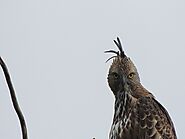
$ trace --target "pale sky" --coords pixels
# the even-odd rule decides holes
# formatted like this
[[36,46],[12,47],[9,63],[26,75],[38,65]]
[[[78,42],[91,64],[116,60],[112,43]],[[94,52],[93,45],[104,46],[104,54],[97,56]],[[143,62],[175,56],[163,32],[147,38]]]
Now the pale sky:
[[[67,0],[0,0],[0,54],[6,62],[10,72],[20,105],[23,111],[27,123],[29,134],[29,139],[92,139],[94,136],[97,139],[107,139],[112,121],[113,111],[114,97],[107,84],[107,73],[111,62],[105,63],[106,59],[112,55],[104,54],[104,50],[117,49],[112,40],[119,36],[127,55],[133,60],[137,67],[140,74],[141,81],[146,88],[151,91],[160,102],[168,111],[175,125],[177,133],[179,139],[183,139],[185,135],[185,108],[185,90],[185,53],[185,1],[181,0],[156,0],[154,1],[144,0]],[[2,73],[1,71],[0,76],[0,138],[5,139],[21,139],[20,126],[11,102],[9,93]]]

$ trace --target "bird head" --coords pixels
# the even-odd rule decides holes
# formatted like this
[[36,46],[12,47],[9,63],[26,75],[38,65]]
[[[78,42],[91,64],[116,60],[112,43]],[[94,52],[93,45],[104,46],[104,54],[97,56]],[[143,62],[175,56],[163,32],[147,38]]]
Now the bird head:
[[116,42],[116,40],[114,40],[114,42],[120,51],[108,50],[110,51],[105,51],[105,53],[113,53],[117,55],[113,56],[106,61],[108,61],[113,58],[113,60],[112,64],[109,69],[108,78],[108,83],[112,91],[115,96],[119,94],[120,93],[127,92],[131,92],[128,90],[132,90],[135,85],[140,84],[140,80],[139,75],[135,66],[129,57],[126,56],[125,52],[124,52],[120,41],[118,37]]

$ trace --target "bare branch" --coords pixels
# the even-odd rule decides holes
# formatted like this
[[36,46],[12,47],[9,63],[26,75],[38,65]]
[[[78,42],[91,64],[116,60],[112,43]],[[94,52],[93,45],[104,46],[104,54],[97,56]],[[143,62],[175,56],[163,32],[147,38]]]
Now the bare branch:
[[5,63],[4,62],[0,56],[0,64],[3,70],[6,80],[6,82],[7,82],[11,97],[11,98],[13,105],[14,108],[19,119],[20,124],[21,126],[22,134],[22,138],[24,139],[28,139],[26,124],[25,119],[24,121],[24,117],[19,106],[16,96],[13,86],[12,82],[11,81],[10,74],[9,76],[8,68],[7,68]]

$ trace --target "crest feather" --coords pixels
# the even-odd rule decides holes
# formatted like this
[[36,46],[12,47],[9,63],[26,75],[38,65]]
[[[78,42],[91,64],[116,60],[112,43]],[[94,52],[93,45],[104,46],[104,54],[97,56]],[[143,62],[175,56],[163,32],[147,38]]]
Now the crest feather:
[[126,56],[123,50],[123,48],[120,40],[118,36],[117,38],[117,42],[116,40],[113,40],[117,47],[118,47],[119,51],[111,50],[105,51],[105,53],[113,53],[117,55],[118,56],[113,56],[109,58],[106,62],[107,62],[111,59],[115,57],[120,56],[121,58],[125,58]]

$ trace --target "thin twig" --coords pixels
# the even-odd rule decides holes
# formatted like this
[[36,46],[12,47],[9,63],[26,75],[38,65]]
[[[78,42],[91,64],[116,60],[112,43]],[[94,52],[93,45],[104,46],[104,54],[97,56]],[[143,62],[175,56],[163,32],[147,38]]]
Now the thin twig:
[[28,139],[26,124],[25,119],[24,121],[24,117],[19,106],[16,96],[13,86],[12,82],[11,81],[10,74],[9,76],[8,68],[7,68],[5,63],[4,62],[0,56],[0,64],[3,70],[6,80],[6,82],[7,82],[11,97],[11,98],[13,105],[14,108],[19,119],[20,124],[21,126],[22,134],[22,138],[24,139]]

